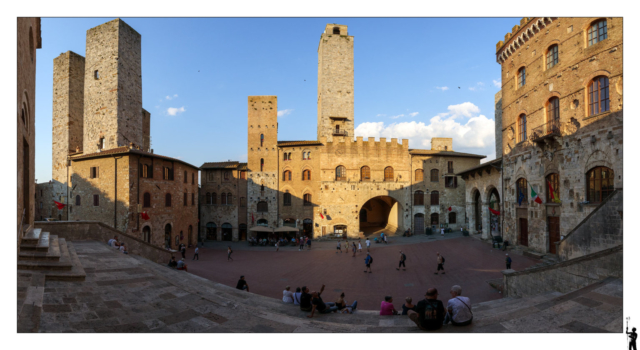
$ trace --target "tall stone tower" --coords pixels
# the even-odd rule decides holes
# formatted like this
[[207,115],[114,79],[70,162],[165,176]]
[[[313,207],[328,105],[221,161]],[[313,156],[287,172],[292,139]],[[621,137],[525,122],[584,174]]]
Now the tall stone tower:
[[354,138],[354,72],[353,49],[354,37],[348,36],[347,25],[327,24],[325,30],[321,36],[318,52],[318,140],[324,136],[328,142],[332,142],[334,137],[341,138]]
[[277,136],[278,127],[277,120],[277,96],[248,96],[248,165],[249,175],[247,188],[248,204],[248,221],[252,227],[259,224],[265,224],[273,228],[277,227],[278,195],[278,165]]
[[87,30],[86,41],[86,54],[84,96],[84,126],[83,147],[84,153],[92,153],[102,149],[107,149],[128,145],[132,143],[142,146],[143,142],[142,83],[141,76],[141,35],[119,18]]

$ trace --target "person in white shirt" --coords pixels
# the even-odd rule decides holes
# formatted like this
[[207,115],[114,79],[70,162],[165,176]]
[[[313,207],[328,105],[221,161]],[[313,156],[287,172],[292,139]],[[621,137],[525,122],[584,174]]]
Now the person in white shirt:
[[127,251],[124,243],[122,243],[119,248],[120,252],[122,252],[124,254],[128,254],[128,251]]
[[367,240],[365,242],[367,248],[367,252],[369,252],[371,242],[370,241],[368,237]]
[[118,242],[118,238],[117,236],[113,236],[115,237],[113,238],[108,241],[108,245],[112,247],[118,248],[119,246]]
[[197,260],[195,259],[199,260],[199,248],[196,246],[194,253],[194,256],[192,260]]
[[358,241],[358,252],[362,252],[362,248],[361,241]]
[[444,228],[441,228],[441,235],[444,235]]
[[286,286],[285,290],[283,292],[283,302],[286,303],[294,303],[293,292],[290,291],[290,286]]
[[293,301],[294,305],[300,305],[301,295],[302,295],[301,288],[297,286],[295,294],[294,292],[293,295]]
[[443,324],[447,324],[450,322],[455,326],[464,326],[468,325],[472,322],[473,316],[471,308],[470,298],[461,296],[461,288],[458,284],[451,287],[450,293],[452,297],[447,303],[447,312]]

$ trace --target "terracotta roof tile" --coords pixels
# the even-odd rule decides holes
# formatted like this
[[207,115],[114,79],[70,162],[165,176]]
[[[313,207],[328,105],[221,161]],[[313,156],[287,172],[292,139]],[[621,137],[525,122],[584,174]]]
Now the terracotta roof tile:
[[118,154],[134,154],[157,158],[181,163],[188,166],[198,169],[199,168],[195,166],[179,159],[152,153],[151,153],[136,149],[131,149],[126,146],[119,147],[105,150],[104,151],[86,154],[82,154],[75,156],[70,156],[69,158],[74,161],[103,157]]
[[484,169],[485,168],[489,167],[493,168],[502,162],[502,158],[497,158],[497,159],[486,162],[474,167],[470,168],[458,173],[455,174],[458,175],[463,175],[470,172]]
[[226,162],[207,162],[203,164],[200,168],[201,169],[233,169],[237,168],[241,164],[237,161],[228,161]]

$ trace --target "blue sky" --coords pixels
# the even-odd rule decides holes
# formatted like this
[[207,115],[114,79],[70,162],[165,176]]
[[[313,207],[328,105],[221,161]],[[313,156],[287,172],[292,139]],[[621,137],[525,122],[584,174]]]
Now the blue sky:
[[[355,123],[357,136],[410,138],[410,147],[429,149],[430,137],[453,137],[454,150],[487,155],[489,160],[495,157],[494,136],[494,94],[499,91],[500,68],[495,59],[495,45],[518,22],[519,18],[122,18],[142,35],[143,107],[151,112],[152,147],[156,153],[178,158],[197,166],[207,161],[246,160],[247,95],[278,95],[279,140],[315,140],[317,119],[317,51],[320,35],[327,23],[346,24],[354,37],[355,81]],[[53,59],[68,49],[84,56],[86,31],[114,18],[42,18],[42,47],[37,54],[36,113],[36,178],[43,183],[51,178],[51,132]]]

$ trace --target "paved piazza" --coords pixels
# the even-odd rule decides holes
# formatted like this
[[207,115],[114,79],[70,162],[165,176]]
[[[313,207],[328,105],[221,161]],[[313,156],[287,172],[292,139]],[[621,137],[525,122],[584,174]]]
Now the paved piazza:
[[[437,287],[441,299],[447,300],[450,286],[457,284],[462,286],[464,295],[470,297],[474,303],[498,299],[502,297],[487,281],[501,279],[504,268],[505,252],[493,248],[488,244],[470,237],[462,237],[458,232],[444,236],[392,237],[389,244],[372,244],[371,254],[374,259],[372,266],[373,273],[364,273],[366,252],[363,241],[363,253],[357,253],[355,258],[349,253],[336,253],[336,242],[313,242],[311,251],[299,252],[297,247],[284,246],[277,253],[273,247],[249,247],[246,243],[224,242],[207,243],[205,247],[200,249],[200,261],[191,261],[194,249],[189,249],[186,254],[189,272],[214,281],[234,287],[240,275],[245,275],[251,292],[275,298],[281,298],[284,287],[289,284],[294,291],[297,286],[307,285],[311,290],[318,290],[323,283],[327,286],[323,295],[324,301],[335,301],[341,292],[345,292],[347,301],[357,300],[360,309],[377,310],[385,295],[393,295],[395,308],[400,308],[406,296],[410,296],[419,301],[429,287]],[[534,265],[540,261],[520,255],[513,255],[512,267],[518,270]],[[437,251],[445,257],[445,274],[435,275]],[[407,271],[397,271],[400,249],[407,254]],[[227,262],[225,243],[231,243],[234,262]]]

